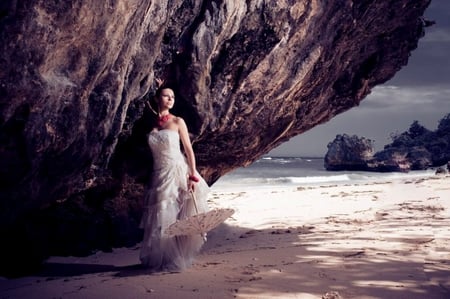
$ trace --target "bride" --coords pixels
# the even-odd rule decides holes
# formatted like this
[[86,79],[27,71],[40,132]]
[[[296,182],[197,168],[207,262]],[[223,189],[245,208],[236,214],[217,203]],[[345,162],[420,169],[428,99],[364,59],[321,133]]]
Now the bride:
[[[194,258],[204,243],[204,239],[201,235],[181,236],[168,236],[165,232],[166,228],[178,219],[182,219],[197,213],[190,192],[194,192],[198,213],[204,212],[208,210],[206,199],[209,191],[209,187],[197,171],[195,158],[185,121],[180,117],[172,115],[169,111],[174,105],[175,97],[172,89],[160,87],[156,93],[156,99],[158,106],[158,122],[156,126],[148,135],[147,140],[153,156],[154,163],[151,182],[145,196],[145,203],[141,226],[144,230],[144,235],[140,251],[140,259],[142,264],[154,271],[177,271],[182,270],[190,266]],[[181,152],[180,141],[183,147],[185,155]]]

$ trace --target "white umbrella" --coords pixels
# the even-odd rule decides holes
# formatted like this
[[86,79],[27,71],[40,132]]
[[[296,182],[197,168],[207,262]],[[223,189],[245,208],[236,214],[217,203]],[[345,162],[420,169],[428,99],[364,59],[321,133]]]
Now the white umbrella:
[[207,232],[215,228],[222,223],[228,218],[235,212],[233,209],[227,208],[220,208],[213,209],[207,212],[202,213],[198,213],[195,196],[193,192],[191,192],[192,198],[194,205],[197,214],[184,219],[180,219],[175,222],[168,227],[164,232],[170,236],[189,235],[199,234],[203,236],[206,241],[206,232]]

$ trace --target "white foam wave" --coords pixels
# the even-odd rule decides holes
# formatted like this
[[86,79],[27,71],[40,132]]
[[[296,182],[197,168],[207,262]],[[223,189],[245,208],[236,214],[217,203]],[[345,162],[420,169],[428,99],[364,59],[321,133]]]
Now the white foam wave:
[[327,175],[307,176],[266,177],[223,177],[213,185],[215,188],[224,189],[237,189],[260,188],[282,187],[304,185],[346,183],[358,183],[366,181],[392,180],[399,179],[411,179],[421,177],[426,177],[434,175],[434,170],[428,170],[426,171],[414,171],[407,173],[386,173],[364,172],[353,172]]
[[348,174],[340,174],[342,175],[320,176],[291,177],[262,178],[262,177],[243,178],[239,178],[224,180],[219,180],[216,185],[225,186],[242,186],[255,187],[274,186],[296,184],[309,184],[314,183],[337,182],[350,181],[351,179]]

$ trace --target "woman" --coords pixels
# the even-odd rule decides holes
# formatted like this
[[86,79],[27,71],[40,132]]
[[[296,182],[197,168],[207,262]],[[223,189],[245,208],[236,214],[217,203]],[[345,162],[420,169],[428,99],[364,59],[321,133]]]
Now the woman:
[[[158,121],[157,125],[148,135],[148,143],[153,155],[154,164],[150,186],[146,194],[144,211],[141,226],[145,231],[140,253],[140,259],[142,264],[155,271],[177,271],[182,270],[190,266],[194,257],[199,251],[204,242],[204,236],[199,235],[170,237],[165,232],[166,228],[178,219],[182,219],[197,213],[191,192],[195,194],[196,206],[199,213],[207,211],[206,198],[210,188],[196,170],[195,158],[186,124],[182,118],[173,115],[168,111],[173,107],[175,98],[173,90],[169,88],[159,88],[156,94]],[[184,150],[186,157],[180,150],[180,139]]]

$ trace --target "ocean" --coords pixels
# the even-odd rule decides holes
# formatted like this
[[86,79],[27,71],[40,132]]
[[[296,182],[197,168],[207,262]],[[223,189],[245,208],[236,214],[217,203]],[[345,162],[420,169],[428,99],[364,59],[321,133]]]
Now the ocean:
[[215,191],[238,190],[257,188],[267,188],[297,186],[309,185],[346,184],[403,178],[425,177],[434,175],[435,171],[431,169],[423,171],[412,171],[407,173],[391,172],[387,173],[358,171],[327,171],[324,167],[324,158],[295,157],[272,157],[266,156],[246,167],[239,168],[221,177],[212,187]]

